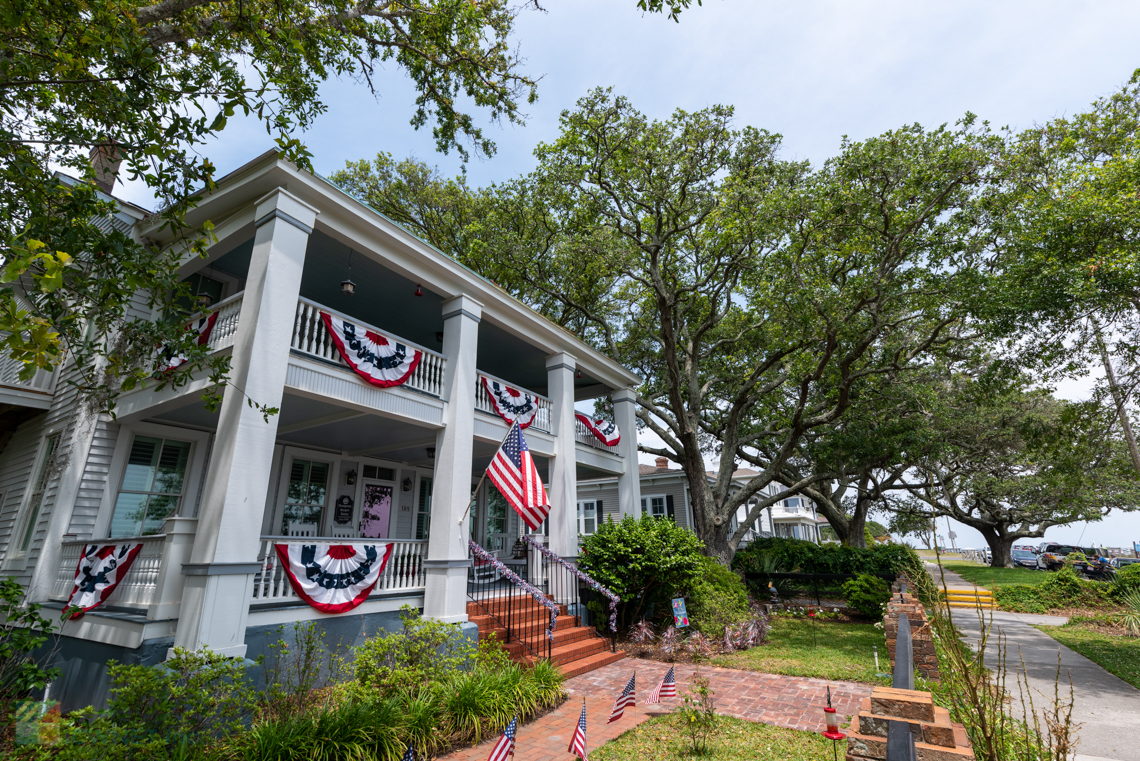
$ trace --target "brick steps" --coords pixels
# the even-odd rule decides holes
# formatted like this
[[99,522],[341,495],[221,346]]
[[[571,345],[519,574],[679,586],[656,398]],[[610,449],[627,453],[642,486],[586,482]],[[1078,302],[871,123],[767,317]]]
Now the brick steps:
[[[480,639],[497,638],[512,660],[528,667],[533,666],[539,658],[533,653],[546,657],[546,632],[549,621],[548,609],[533,599],[515,597],[511,598],[492,598],[481,603],[469,602],[467,606],[469,621],[478,626]],[[577,625],[576,617],[567,615],[565,606],[560,604],[549,657],[567,678],[586,673],[624,658],[624,651],[610,652],[610,642],[603,638],[591,627]],[[510,642],[505,625],[509,621],[511,627]]]

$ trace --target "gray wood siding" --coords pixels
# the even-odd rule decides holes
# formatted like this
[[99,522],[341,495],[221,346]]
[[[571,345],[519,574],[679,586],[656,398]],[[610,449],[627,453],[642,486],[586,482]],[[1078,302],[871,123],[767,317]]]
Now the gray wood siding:
[[643,499],[654,496],[670,495],[673,497],[675,514],[674,519],[678,525],[691,528],[689,520],[685,491],[686,482],[683,476],[674,476],[666,478],[662,478],[650,480],[645,478],[641,479],[641,495]]
[[0,507],[0,544],[6,557],[17,517],[23,504],[41,440],[47,413],[21,424],[0,454],[0,489],[3,493],[3,503]]
[[108,420],[101,420],[96,423],[93,439],[67,532],[81,539],[91,538],[110,474],[111,461],[118,438],[120,426]]

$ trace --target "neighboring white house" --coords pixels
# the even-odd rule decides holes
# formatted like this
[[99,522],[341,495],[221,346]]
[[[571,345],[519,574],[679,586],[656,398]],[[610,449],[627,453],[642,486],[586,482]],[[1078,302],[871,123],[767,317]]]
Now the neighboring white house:
[[[551,497],[548,546],[563,557],[577,556],[578,481],[611,480],[605,511],[638,514],[640,507],[633,392],[641,378],[317,175],[299,171],[270,150],[222,179],[190,215],[192,224],[213,220],[217,239],[207,259],[187,258],[182,268],[209,311],[218,312],[208,346],[231,357],[231,383],[257,402],[281,408],[268,422],[231,388],[214,414],[202,407],[203,376],[176,390],[138,389],[119,398],[116,419],[84,417],[71,386],[48,372],[21,383],[14,361],[0,357],[0,426],[12,432],[0,454],[0,572],[26,583],[32,599],[60,609],[69,592],[84,543],[136,540],[143,548],[126,578],[104,605],[62,628],[63,679],[52,692],[69,708],[104,698],[106,662],[157,663],[175,646],[243,656],[264,652],[266,636],[290,621],[313,620],[350,640],[394,625],[399,607],[410,604],[440,621],[466,623],[470,537],[489,548],[502,548],[520,534],[516,516],[487,482],[479,488],[471,515],[460,524],[476,485],[507,430],[479,381],[482,375],[537,395],[540,411],[525,435]],[[273,542],[341,541],[357,535],[365,503],[382,535],[396,542],[393,558],[371,597],[349,614],[323,614],[298,599],[274,559]],[[323,311],[424,353],[419,366],[404,385],[385,389],[366,383],[344,363],[320,320]],[[623,437],[617,447],[604,446],[574,418],[574,402],[610,396]],[[138,238],[169,244],[167,233],[143,210],[123,202],[113,223]],[[140,294],[134,317],[156,320]],[[346,279],[355,282],[355,296],[342,291]]]
[[[669,468],[669,460],[660,456],[654,465],[639,465],[641,513],[671,518],[679,525],[692,528],[693,523],[689,484],[682,470]],[[817,516],[813,502],[807,498],[797,496],[786,498],[765,509],[742,540],[741,547],[760,537],[773,536],[803,539],[818,543],[820,539]],[[594,533],[598,521],[610,515],[617,521],[624,512],[618,508],[618,481],[612,477],[578,481],[578,532],[582,536]],[[733,482],[739,487],[758,473],[752,470],[740,469],[733,473]],[[731,521],[733,531],[746,519],[748,510],[742,506]],[[784,488],[774,484],[766,488],[765,494],[778,495]]]

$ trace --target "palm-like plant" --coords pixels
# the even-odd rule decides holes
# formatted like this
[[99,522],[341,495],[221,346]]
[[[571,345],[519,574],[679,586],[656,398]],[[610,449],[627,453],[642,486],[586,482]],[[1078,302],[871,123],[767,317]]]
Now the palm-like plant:
[[1125,607],[1125,611],[1121,616],[1121,622],[1131,636],[1140,636],[1140,590],[1134,590],[1123,598],[1123,603]]

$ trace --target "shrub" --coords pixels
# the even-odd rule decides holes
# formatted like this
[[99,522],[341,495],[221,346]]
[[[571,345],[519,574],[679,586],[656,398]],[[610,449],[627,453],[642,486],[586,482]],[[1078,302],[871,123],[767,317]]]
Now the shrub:
[[1121,602],[1133,592],[1140,592],[1140,563],[1128,565],[1116,571],[1110,591],[1110,595],[1114,600]]
[[736,574],[713,559],[701,557],[699,576],[688,591],[688,609],[691,625],[694,630],[714,639],[723,639],[726,627],[738,627],[751,617],[747,587]]
[[58,668],[43,668],[30,654],[46,643],[53,624],[41,615],[42,606],[35,603],[24,605],[25,590],[15,578],[9,577],[0,581],[0,753],[11,749],[14,735],[14,726],[11,719],[12,700],[26,697],[31,690],[41,688],[61,673]]
[[1132,592],[1124,597],[1122,602],[1125,608],[1124,612],[1120,617],[1120,622],[1131,636],[1140,636],[1140,590]]
[[[479,651],[454,625],[423,618],[416,609],[406,605],[401,609],[402,631],[371,638],[355,650],[355,676],[357,681],[369,694],[383,698],[398,694],[410,694],[419,690],[423,685],[442,681],[454,671],[466,667],[476,659]],[[496,643],[489,643],[482,648],[491,658],[490,648],[502,652]]]
[[1061,608],[1082,607],[1100,607],[1108,602],[1107,597],[1114,590],[1112,586],[1079,578],[1070,566],[1062,566],[1059,570],[1051,573],[1041,585],[1008,585],[996,587],[993,598],[1003,610],[1031,613],[1044,613]]
[[313,692],[324,692],[326,700],[333,694],[329,687],[343,680],[347,667],[342,659],[329,652],[325,644],[324,630],[311,621],[293,623],[290,638],[284,626],[278,628],[276,640],[269,644],[271,655],[266,665],[265,674],[266,688],[262,712],[273,718],[300,713],[327,707],[327,702],[313,700]]
[[690,743],[689,754],[694,755],[704,755],[708,753],[708,740],[720,722],[720,718],[716,713],[710,681],[701,675],[699,669],[690,677],[688,689],[675,713],[680,729],[689,736]]
[[[659,610],[667,610],[669,598],[690,589],[701,569],[701,541],[688,529],[678,526],[671,520],[646,515],[638,519],[628,516],[618,522],[608,519],[600,525],[596,533],[585,538],[578,560],[581,569],[620,597],[622,602],[618,607],[619,626],[623,631],[636,621],[653,605]],[[592,601],[588,606],[600,616],[608,620],[608,602]]]
[[878,577],[867,574],[861,574],[843,584],[843,592],[849,607],[853,608],[866,617],[875,619],[883,617],[883,609],[890,597],[890,589],[886,582]]

